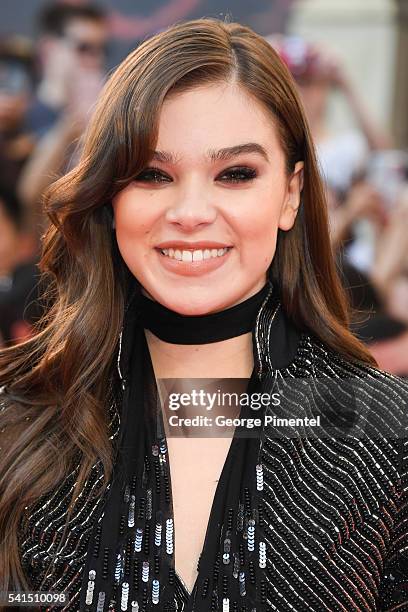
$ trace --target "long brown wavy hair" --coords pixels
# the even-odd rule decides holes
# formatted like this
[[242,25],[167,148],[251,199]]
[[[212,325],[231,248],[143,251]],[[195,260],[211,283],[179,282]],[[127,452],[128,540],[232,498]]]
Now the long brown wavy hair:
[[119,254],[112,226],[111,198],[145,168],[157,141],[159,112],[166,96],[201,85],[235,81],[268,110],[278,128],[280,140],[286,156],[287,173],[292,172],[297,161],[304,160],[304,183],[301,206],[293,228],[286,232],[279,230],[276,252],[269,274],[279,286],[283,307],[297,327],[310,331],[332,349],[353,360],[377,366],[365,346],[349,331],[350,312],[347,299],[339,279],[330,244],[326,203],[308,124],[292,77],[268,42],[247,27],[210,18],[203,18],[177,24],[145,41],[125,59],[107,81],[83,140],[80,161],[74,169],[51,185],[44,197],[44,207],[51,222],[44,236],[40,268],[48,285],[45,314],[31,339],[0,351],[0,384],[5,386],[0,422],[1,465],[0,472],[0,591],[27,587],[18,550],[18,527],[24,508],[55,487],[67,474],[75,459],[80,456],[81,468],[73,496],[77,495],[95,462],[102,461],[105,476],[103,487],[108,483],[112,472],[113,454],[108,434],[107,409],[107,387],[118,346],[130,274]]

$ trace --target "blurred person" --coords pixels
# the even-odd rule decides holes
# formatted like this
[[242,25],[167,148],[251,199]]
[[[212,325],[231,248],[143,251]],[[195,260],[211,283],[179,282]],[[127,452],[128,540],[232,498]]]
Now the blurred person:
[[[405,281],[408,271],[408,246],[406,229],[408,221],[408,189],[407,185],[408,169],[408,154],[403,151],[380,152],[370,159],[365,175],[359,180],[354,182],[341,205],[336,210],[336,215],[331,218],[331,234],[334,248],[340,248],[345,240],[352,239],[352,228],[355,221],[365,219],[370,228],[371,235],[368,236],[371,253],[363,267],[380,301],[389,315],[402,322],[408,324],[408,306],[405,296]],[[361,254],[356,252],[353,259],[362,259]]]
[[[349,290],[350,298],[355,310],[354,331],[367,343],[381,366],[388,371],[408,377],[408,234],[406,230],[408,226],[408,188],[402,190],[394,203],[385,201],[385,196],[369,181],[371,177],[367,176],[352,185],[344,201],[337,209],[337,214],[332,217],[332,239],[334,247],[338,249],[344,284]],[[364,270],[360,269],[351,262],[341,248],[343,241],[352,240],[353,223],[357,220],[366,220],[366,228],[369,232],[364,251],[359,244],[354,243],[354,260],[368,259]],[[390,179],[385,187],[390,189]],[[396,193],[395,184],[392,191]]]
[[[272,35],[266,38],[277,50],[289,68],[297,83],[317,149],[324,179],[336,196],[339,191],[344,195],[350,186],[355,173],[363,168],[369,151],[385,149],[391,147],[391,138],[372,118],[357,89],[350,78],[342,63],[331,50],[319,45],[308,42],[297,36]],[[336,92],[342,94],[351,112],[356,128],[333,134],[328,123],[328,108],[331,95]]]
[[381,342],[376,340],[370,344],[370,350],[382,366],[391,372],[408,377],[408,231],[408,183],[401,193],[395,206],[389,213],[388,222],[378,241],[375,260],[370,276],[371,281],[379,296],[382,304],[389,318],[403,327],[398,334]]
[[408,206],[408,184],[404,190],[395,207],[390,213],[388,222],[378,242],[375,261],[371,275],[372,280],[386,305],[388,312],[408,326]]
[[108,37],[108,26],[104,10],[96,5],[75,6],[63,3],[52,3],[44,8],[39,17],[40,37],[38,41],[38,49],[43,74],[37,90],[35,99],[28,113],[27,123],[39,139],[21,177],[18,190],[19,195],[25,205],[31,212],[31,226],[39,237],[44,229],[45,220],[41,210],[41,197],[44,190],[55,178],[75,165],[77,157],[77,141],[85,129],[89,118],[89,114],[103,84]]
[[[336,204],[330,215],[331,240],[342,274],[344,284],[348,291],[353,308],[353,328],[360,338],[372,347],[374,342],[393,341],[406,331],[408,322],[402,315],[403,306],[401,302],[389,300],[391,293],[391,277],[384,272],[387,266],[395,266],[404,254],[405,241],[402,237],[403,228],[401,215],[386,207],[383,196],[366,175],[353,182],[343,200]],[[378,358],[381,366],[396,373],[408,372],[406,369],[396,371],[395,366]]]
[[345,240],[351,239],[351,231],[356,221],[362,218],[369,219],[378,229],[378,233],[381,232],[386,220],[383,207],[383,201],[379,193],[366,179],[362,178],[353,182],[340,205],[333,202],[328,206],[331,211],[331,237],[333,248],[336,250],[342,246]]
[[[370,179],[368,170],[373,152],[383,151],[391,146],[391,139],[372,118],[341,62],[329,49],[310,43],[299,37],[275,35],[266,38],[277,50],[295,78],[305,109],[316,145],[322,175],[326,184],[332,246],[336,252],[343,279],[354,308],[353,330],[367,343],[397,336],[404,331],[404,324],[387,311],[387,307],[371,278],[378,241],[387,223],[387,213],[384,195],[376,183]],[[344,95],[356,127],[339,133],[333,133],[328,123],[328,106],[333,93]]]
[[15,190],[22,169],[33,149],[35,141],[26,123],[26,115],[29,105],[34,83],[34,71],[32,50],[28,41],[20,37],[11,36],[0,38],[0,181],[3,185],[7,184],[10,190]]
[[[44,5],[38,16],[37,23],[38,38],[36,44],[41,76],[32,104],[28,110],[27,123],[35,136],[40,137],[49,131],[69,106],[73,107],[79,100],[81,89],[86,85],[86,78],[103,77],[107,53],[108,35],[107,17],[104,9],[96,4],[77,5],[61,2],[52,2]],[[81,79],[77,84],[77,77]]]
[[[408,174],[408,155],[406,151],[389,149],[381,151],[374,151],[369,154],[362,176],[357,186],[361,185],[360,195],[357,199],[360,203],[359,207],[354,206],[354,210],[358,213],[353,220],[350,219],[348,203],[353,201],[353,193],[355,189],[354,183],[345,197],[344,201],[330,213],[334,222],[339,229],[338,220],[348,221],[353,239],[353,243],[347,246],[347,255],[350,261],[358,268],[369,275],[374,272],[377,265],[376,254],[381,248],[380,244],[382,235],[392,221],[404,190]],[[332,239],[335,243],[335,235]]]
[[30,336],[32,332],[32,324],[40,317],[40,309],[36,300],[38,296],[37,285],[39,274],[36,264],[36,256],[31,235],[26,230],[24,224],[24,211],[14,193],[4,186],[0,185],[0,344],[17,342]]

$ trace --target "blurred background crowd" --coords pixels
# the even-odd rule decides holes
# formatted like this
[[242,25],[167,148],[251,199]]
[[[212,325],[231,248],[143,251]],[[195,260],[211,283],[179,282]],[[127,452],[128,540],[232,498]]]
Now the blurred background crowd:
[[209,16],[245,23],[262,35],[280,54],[296,80],[313,133],[322,174],[326,187],[333,248],[354,309],[353,330],[368,345],[383,369],[408,377],[408,80],[404,67],[408,46],[408,11],[405,0],[255,0],[135,0],[63,1],[21,0],[17,3],[6,0],[1,4],[0,37],[0,347],[28,338],[41,314],[38,262],[41,249],[41,237],[49,221],[42,209],[42,193],[51,182],[75,165],[80,151],[80,140],[101,87],[110,71],[141,41],[178,20]]

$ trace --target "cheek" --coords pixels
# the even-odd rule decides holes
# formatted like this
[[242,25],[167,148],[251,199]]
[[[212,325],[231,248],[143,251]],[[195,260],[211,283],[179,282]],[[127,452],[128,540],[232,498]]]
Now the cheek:
[[112,200],[115,224],[115,232],[119,250],[123,259],[128,266],[134,273],[138,273],[139,266],[143,267],[143,261],[150,248],[150,241],[151,229],[154,223],[153,214],[149,213],[152,209],[143,202],[143,205],[130,194],[121,194]]
[[[142,238],[147,234],[153,225],[155,220],[153,212],[154,209],[145,202],[137,201],[131,193],[127,193],[116,197],[112,202],[114,214],[116,233],[118,243],[123,241],[132,240],[135,247],[140,243]],[[137,242],[134,242],[137,237]]]
[[281,206],[283,199],[283,194],[274,190],[266,190],[261,192],[256,196],[251,198],[251,205],[245,207],[245,211],[236,218],[236,222],[239,227],[240,236],[244,244],[251,248],[251,253],[256,252],[264,258],[274,251],[274,245],[276,241]]

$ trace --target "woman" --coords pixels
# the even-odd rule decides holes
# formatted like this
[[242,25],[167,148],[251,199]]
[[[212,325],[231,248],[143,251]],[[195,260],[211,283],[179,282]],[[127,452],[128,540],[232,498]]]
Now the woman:
[[[47,316],[34,339],[1,353],[3,452],[1,475],[2,590],[20,587],[67,594],[64,610],[372,610],[406,603],[406,495],[403,491],[403,413],[407,390],[406,383],[379,370],[365,348],[349,331],[347,307],[330,251],[325,203],[307,123],[289,73],[267,42],[243,25],[202,19],[178,24],[143,43],[119,66],[104,89],[87,133],[79,165],[49,189],[45,202],[52,223],[44,240],[42,270],[55,282]],[[215,429],[200,438],[186,422],[188,437],[176,437],[158,400],[160,379],[249,379],[247,395],[253,398],[279,390],[278,408],[271,404],[257,413],[261,420],[250,435],[243,424],[221,437]],[[310,425],[282,428],[265,417],[321,415],[321,434]],[[254,411],[243,404],[238,415],[247,419]]]

